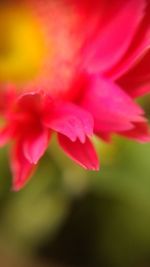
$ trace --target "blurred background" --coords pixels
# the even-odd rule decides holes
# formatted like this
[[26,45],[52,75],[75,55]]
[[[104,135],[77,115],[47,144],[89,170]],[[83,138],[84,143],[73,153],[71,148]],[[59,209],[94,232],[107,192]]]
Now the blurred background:
[[[7,149],[0,149],[0,165],[1,171],[0,184],[0,266],[7,267],[87,267],[150,267],[150,144],[138,144],[132,141],[114,137],[111,144],[105,144],[95,138],[95,145],[100,156],[101,166],[101,172],[91,172],[83,170],[66,157],[57,145],[54,137],[52,142],[46,154],[42,160],[34,176],[24,189],[17,193],[11,192],[11,176],[8,164],[8,153]],[[148,115],[150,114],[150,97],[147,96],[142,102]]]

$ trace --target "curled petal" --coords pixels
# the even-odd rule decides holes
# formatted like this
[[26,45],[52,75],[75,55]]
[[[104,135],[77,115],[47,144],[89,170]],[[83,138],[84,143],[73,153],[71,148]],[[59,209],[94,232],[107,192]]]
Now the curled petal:
[[62,103],[55,106],[55,107],[50,113],[50,114],[45,117],[44,124],[45,126],[50,128],[51,129],[68,137],[71,141],[75,141],[77,138],[83,143],[85,142],[86,136],[91,136],[93,133],[93,119],[90,113],[72,103]]
[[59,143],[62,148],[67,155],[77,163],[86,169],[93,170],[98,170],[99,168],[99,163],[97,155],[93,146],[89,139],[87,138],[84,144],[77,140],[74,142],[71,141],[71,140],[64,136],[59,134],[58,137]]

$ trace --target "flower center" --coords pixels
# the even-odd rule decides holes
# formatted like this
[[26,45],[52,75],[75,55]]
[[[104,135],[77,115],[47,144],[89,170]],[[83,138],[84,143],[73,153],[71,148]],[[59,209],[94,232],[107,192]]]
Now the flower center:
[[40,30],[38,23],[32,14],[26,8],[20,7],[9,7],[7,6],[0,8],[0,82],[5,83],[11,82],[20,84],[32,79],[37,75],[40,70],[43,63],[43,59],[45,54],[46,46],[44,42],[43,34]]

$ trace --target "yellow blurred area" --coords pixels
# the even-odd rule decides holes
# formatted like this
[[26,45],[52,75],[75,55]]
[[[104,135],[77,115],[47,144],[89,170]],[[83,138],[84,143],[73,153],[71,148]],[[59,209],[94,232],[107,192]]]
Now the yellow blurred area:
[[38,23],[29,10],[22,7],[12,7],[8,8],[8,7],[1,7],[0,10],[0,81],[6,83],[4,82],[9,82],[22,83],[31,79],[35,77],[38,73],[42,64],[45,52],[45,45],[43,36]]

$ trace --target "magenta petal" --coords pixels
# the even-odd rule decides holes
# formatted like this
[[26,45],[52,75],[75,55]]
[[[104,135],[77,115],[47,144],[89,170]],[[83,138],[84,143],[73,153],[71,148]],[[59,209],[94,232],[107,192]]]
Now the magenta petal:
[[139,29],[136,34],[132,43],[126,54],[118,64],[108,72],[105,74],[115,80],[119,78],[124,74],[127,72],[136,65],[147,52],[149,50],[150,42],[150,15],[149,17],[150,11],[150,4],[148,0],[147,2],[147,6],[145,12],[144,18],[140,25]]
[[118,82],[126,92],[133,97],[137,97],[149,92],[150,92],[150,51],[148,51],[144,57],[139,61],[137,65],[136,65],[129,71],[123,76],[118,80]]
[[42,95],[39,94],[41,93],[35,92],[27,92],[29,93],[24,93],[19,96],[18,99],[18,107],[22,110],[30,112],[28,111],[32,112],[30,113],[37,111],[37,110],[41,110],[42,100]]
[[95,134],[104,141],[108,143],[112,142],[111,141],[111,134],[113,133],[109,132],[105,131],[107,132],[100,132],[100,131],[96,133]]
[[49,140],[49,134],[48,130],[40,130],[42,131],[33,134],[32,132],[31,135],[27,136],[23,142],[23,151],[26,158],[31,164],[36,164],[43,155],[47,148]]
[[149,81],[150,81],[150,49],[133,68],[125,75],[120,79],[124,80],[125,79],[127,81],[141,83],[145,83]]
[[104,22],[101,22],[106,26],[101,28],[100,24],[99,31],[100,33],[91,41],[89,43],[84,51],[85,55],[85,60],[86,64],[85,68],[92,73],[97,72],[103,72],[113,67],[121,58],[125,53],[129,47],[133,38],[142,19],[144,14],[145,2],[144,0],[134,0],[126,1],[119,0],[115,1],[105,1],[105,5],[106,5],[102,19],[104,18]]
[[14,104],[16,96],[16,87],[15,89],[14,85],[9,84],[4,86],[1,86],[0,91],[0,113],[3,114],[8,111],[9,110],[7,110],[9,106],[9,108]]
[[70,141],[67,137],[64,136],[59,134],[58,137],[59,143],[60,145],[67,155],[77,163],[86,169],[93,170],[98,170],[99,168],[99,163],[97,155],[93,146],[89,139],[87,138],[84,144],[77,140],[74,142]]
[[93,133],[93,119],[90,113],[81,108],[74,104],[70,103],[59,103],[50,114],[45,117],[45,121],[44,122],[45,126],[68,137],[71,141],[75,141],[77,138],[83,143],[85,142],[86,136],[91,136]]
[[142,96],[146,94],[150,93],[150,83],[147,83],[147,84],[140,86],[136,88],[133,87],[132,90],[130,87],[125,89],[127,90],[125,91],[129,91],[129,94],[134,98],[138,98],[136,97]]
[[11,137],[11,131],[9,127],[7,126],[1,130],[0,131],[0,147],[4,146],[6,143],[10,141]]
[[134,124],[134,128],[132,130],[123,132],[124,133],[119,133],[122,135],[128,138],[130,138],[142,143],[149,142],[150,142],[150,129],[149,125],[145,122],[141,123],[139,122]]
[[25,157],[22,150],[22,145],[20,144],[18,144],[13,147],[10,160],[11,162],[11,166],[13,177],[13,190],[17,191],[19,190],[26,184],[30,177],[35,167],[35,165],[31,164]]
[[92,76],[91,83],[87,89],[84,96],[82,103],[83,107],[89,111],[92,115],[94,119],[95,126],[94,127],[95,132],[107,132],[120,131],[127,130],[133,128],[132,122],[137,121],[144,121],[143,115],[143,110],[136,104],[133,101],[128,95],[115,84],[107,79],[101,78],[97,76]]

